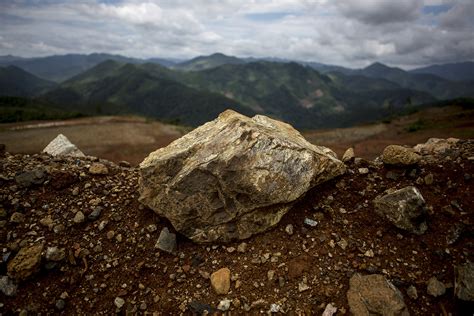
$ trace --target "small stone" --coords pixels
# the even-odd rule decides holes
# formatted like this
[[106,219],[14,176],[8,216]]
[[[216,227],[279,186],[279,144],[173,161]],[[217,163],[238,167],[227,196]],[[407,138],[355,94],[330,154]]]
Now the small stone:
[[43,150],[43,152],[47,153],[53,156],[62,156],[81,157],[85,156],[74,144],[70,142],[68,138],[62,134],[59,134],[56,138],[51,141]]
[[218,305],[217,309],[222,310],[220,311],[225,311],[229,310],[230,306],[232,301],[228,299],[223,299],[225,300],[221,300]]
[[333,306],[333,305],[329,303],[326,307],[322,315],[323,316],[332,316],[337,312],[337,308]]
[[53,232],[55,233],[59,233],[64,231],[65,230],[65,226],[62,224],[57,224],[59,225],[55,225],[53,228]]
[[285,228],[285,232],[289,235],[291,235],[289,236],[293,235],[294,231],[294,228],[292,224],[288,224]]
[[50,228],[53,227],[53,221],[50,215],[49,215],[45,217],[40,220],[40,223],[42,226]]
[[404,166],[417,164],[421,160],[421,156],[416,153],[412,148],[408,148],[396,145],[388,145],[384,150],[382,156],[382,160],[385,164],[392,165],[402,165]]
[[355,156],[354,150],[351,146],[351,148],[348,148],[344,153],[342,159],[343,162],[349,162],[353,160],[354,160]]
[[269,312],[272,313],[278,313],[282,310],[281,309],[280,305],[276,304],[274,304],[274,303],[270,305],[270,309]]
[[116,241],[120,243],[121,241],[122,243],[123,238],[121,234],[118,234],[116,237]]
[[427,293],[432,296],[436,297],[444,295],[446,291],[446,286],[435,277],[433,277],[429,279],[427,285]]
[[25,219],[25,215],[21,213],[17,212],[16,212],[11,215],[10,222],[17,224],[19,224],[23,223]]
[[235,247],[227,247],[226,249],[228,253],[231,253],[235,252],[236,248],[235,250]]
[[160,235],[155,245],[155,248],[157,248],[163,251],[167,252],[171,254],[175,253],[177,248],[176,235],[176,234],[170,232],[168,228],[166,227],[161,230]]
[[457,298],[461,300],[474,302],[474,263],[468,262],[463,265],[455,266],[455,287],[454,292]]
[[374,258],[374,253],[372,249],[367,250],[364,254],[364,256],[372,258],[373,256]]
[[109,172],[108,168],[103,164],[101,163],[94,163],[90,166],[89,171],[89,173],[96,175],[107,175]]
[[407,290],[407,294],[411,299],[416,300],[418,297],[417,290],[415,286],[411,285],[412,286],[409,286]]
[[149,233],[153,233],[153,232],[157,231],[157,226],[155,224],[151,224],[146,227],[146,228]]
[[17,291],[17,286],[12,279],[11,279],[7,276],[1,276],[0,279],[0,290],[4,295],[9,296],[11,297],[16,295]]
[[73,221],[75,224],[79,224],[84,222],[85,218],[84,214],[80,211],[78,211],[75,215],[73,219]]
[[120,297],[116,297],[114,301],[115,306],[119,309],[120,309],[124,306],[125,302],[125,300]]
[[217,294],[226,294],[229,292],[230,288],[230,279],[231,273],[229,269],[227,268],[222,268],[212,273],[210,278],[211,280],[211,285],[214,290]]
[[267,277],[269,281],[272,281],[275,275],[275,271],[273,270],[269,270],[267,273]]
[[48,247],[46,251],[46,260],[58,262],[64,260],[65,256],[65,251],[64,249],[60,249],[57,247]]
[[359,174],[367,174],[369,173],[369,169],[367,168],[359,168],[358,170]]
[[430,173],[424,177],[424,181],[426,185],[430,185],[433,184],[434,180],[434,177],[432,173]]
[[64,300],[62,299],[60,299],[56,301],[55,305],[56,309],[60,311],[64,309],[65,308],[65,304],[66,304]]
[[102,207],[95,207],[93,211],[88,215],[88,220],[93,221],[97,220],[100,216],[101,215]]
[[109,230],[111,231],[108,231],[106,237],[107,235],[107,239],[109,239],[109,240],[113,238],[115,236],[115,232],[113,230]]
[[310,288],[306,283],[302,282],[298,284],[298,290],[300,293],[306,291],[310,289]]
[[391,315],[408,316],[409,314],[407,307],[403,299],[401,292],[388,280],[383,275],[377,274],[368,275],[364,276],[360,274],[356,273],[351,278],[349,282],[349,290],[346,295],[350,310],[353,315]]
[[101,231],[105,228],[108,223],[107,221],[101,221],[98,227],[99,231]]
[[14,279],[23,280],[27,279],[39,270],[41,261],[41,252],[42,254],[44,244],[42,243],[27,247],[23,247],[12,260],[8,262],[8,275]]
[[282,287],[285,285],[286,281],[284,277],[280,276],[278,279],[279,286]]
[[417,187],[409,186],[398,190],[394,189],[389,189],[387,193],[378,196],[374,199],[375,211],[376,213],[385,218],[397,227],[419,235],[423,234],[428,228],[425,219],[427,215],[426,202]]
[[79,187],[75,187],[72,191],[72,195],[75,196],[79,195]]
[[317,221],[307,218],[304,219],[304,224],[305,224],[311,227],[316,227],[318,223]]
[[142,302],[139,307],[139,309],[143,311],[147,310],[147,304],[144,302]]
[[348,244],[348,243],[345,239],[341,239],[341,240],[337,242],[337,245],[343,249],[344,251],[347,248]]
[[237,250],[240,253],[245,253],[247,248],[247,243],[243,242],[242,243],[238,245]]

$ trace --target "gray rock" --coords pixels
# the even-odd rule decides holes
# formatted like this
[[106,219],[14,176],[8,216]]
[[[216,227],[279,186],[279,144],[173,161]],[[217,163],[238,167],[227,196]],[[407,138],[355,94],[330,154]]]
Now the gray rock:
[[307,218],[304,219],[304,224],[309,226],[312,227],[316,227],[318,223],[317,221]]
[[306,141],[301,135],[289,125],[260,115],[250,118],[229,110],[222,113],[218,118],[199,127],[171,144],[152,153],[140,164],[140,201],[161,215],[169,219],[176,230],[196,242],[228,241],[238,239],[243,239],[264,231],[277,224],[281,218],[301,196],[314,186],[344,173],[346,168],[330,149],[313,145]]
[[421,156],[416,153],[412,148],[407,148],[402,146],[394,145],[388,145],[384,150],[382,156],[382,160],[385,164],[392,165],[412,165],[417,164],[421,160]]
[[76,212],[76,213],[73,219],[73,221],[74,223],[79,224],[84,222],[85,218],[84,214],[80,211]]
[[45,256],[47,261],[53,261],[58,262],[64,260],[65,256],[65,250],[57,247],[48,247],[46,250],[46,254]]
[[353,147],[349,148],[344,152],[342,159],[343,162],[349,162],[354,160],[355,159],[355,155]]
[[21,213],[17,212],[16,212],[11,215],[10,222],[17,224],[19,224],[23,223],[25,219],[25,215]]
[[64,300],[62,299],[60,299],[56,301],[55,305],[56,309],[60,311],[64,309],[65,308],[65,304],[66,304]]
[[427,283],[427,293],[432,296],[436,297],[444,295],[446,291],[446,288],[444,284],[438,280],[437,279],[436,277],[433,277],[429,279]]
[[155,248],[157,248],[161,250],[172,254],[176,252],[177,246],[176,238],[176,234],[170,232],[168,228],[164,227],[161,231],[158,239],[155,245]]
[[31,171],[26,171],[19,174],[15,177],[15,180],[18,185],[25,188],[29,187],[33,185],[38,185],[44,183],[47,179],[47,175],[46,170],[42,167],[35,169]]
[[56,138],[51,141],[43,150],[43,152],[47,153],[53,156],[64,156],[81,157],[85,156],[75,145],[71,143],[67,137],[60,133]]
[[465,301],[469,301],[474,302],[474,263],[468,262],[463,265],[455,266],[455,287],[454,291],[457,298]]
[[100,216],[102,211],[102,207],[98,206],[99,207],[95,207],[92,212],[88,215],[88,220],[93,221],[97,220]]
[[407,294],[411,299],[415,300],[419,297],[418,296],[417,290],[415,286],[411,285],[412,286],[409,286],[407,290]]
[[125,302],[125,300],[124,299],[120,297],[116,297],[114,300],[114,305],[119,309],[120,309],[124,306]]
[[0,279],[0,290],[4,295],[9,296],[15,296],[17,292],[17,286],[14,281],[7,276],[1,276]]
[[221,311],[228,311],[230,307],[232,301],[228,299],[224,299],[219,302],[217,309]]
[[355,316],[364,315],[401,315],[405,316],[409,314],[407,307],[399,290],[382,275],[376,274],[364,276],[358,273],[350,278],[350,287],[347,296],[350,310]]
[[419,235],[424,233],[427,229],[427,225],[425,221],[426,213],[425,201],[417,188],[410,186],[399,190],[390,189],[387,194],[377,196],[374,201],[375,209],[376,213],[388,220],[397,227]]
[[90,173],[94,175],[107,175],[109,172],[107,166],[101,163],[93,163],[89,168],[89,173]]
[[459,139],[453,138],[444,139],[434,138],[430,138],[427,142],[423,144],[419,144],[414,147],[414,150],[419,153],[424,154],[438,154],[443,153],[448,150],[455,144],[459,141]]
[[294,231],[294,228],[292,224],[288,224],[285,228],[285,232],[289,235],[291,235],[289,236],[293,235]]

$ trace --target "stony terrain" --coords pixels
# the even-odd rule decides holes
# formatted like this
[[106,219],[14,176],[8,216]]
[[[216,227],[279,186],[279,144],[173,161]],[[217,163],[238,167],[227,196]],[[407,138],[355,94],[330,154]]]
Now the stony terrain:
[[[26,155],[3,153],[0,159],[0,230],[2,253],[0,289],[0,314],[18,314],[109,315],[116,312],[126,314],[200,314],[206,311],[228,310],[235,314],[279,313],[315,315],[320,314],[331,315],[332,306],[338,309],[336,315],[347,315],[357,308],[359,293],[370,296],[371,289],[387,294],[385,307],[398,309],[400,314],[425,315],[473,315],[473,303],[457,299],[455,292],[455,267],[474,261],[473,206],[474,144],[473,140],[463,140],[436,151],[422,151],[420,156],[405,154],[401,159],[410,160],[408,165],[388,165],[379,159],[375,161],[346,157],[347,173],[310,190],[282,219],[274,228],[244,241],[222,244],[197,244],[177,234],[177,250],[169,248],[170,254],[157,242],[164,227],[174,231],[169,222],[138,203],[138,170],[124,162],[118,165],[98,158],[54,158],[45,154]],[[426,214],[422,214],[427,228],[412,232],[395,226],[382,216],[374,203],[377,196],[384,196],[386,189],[401,189],[414,185],[426,202]],[[389,280],[400,292],[395,291],[384,280]],[[378,275],[369,279],[365,275]]]

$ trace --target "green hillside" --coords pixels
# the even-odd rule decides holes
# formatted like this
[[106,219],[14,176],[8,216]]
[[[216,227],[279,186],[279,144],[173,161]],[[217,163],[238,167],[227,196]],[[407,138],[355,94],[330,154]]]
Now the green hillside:
[[404,88],[422,91],[429,93],[439,99],[448,99],[458,97],[474,97],[474,83],[466,81],[462,82],[454,82],[437,76],[432,74],[412,73],[403,70],[399,68],[389,67],[380,63],[376,63],[356,72],[356,74],[368,77],[385,79],[395,83]]
[[296,63],[256,62],[241,64],[228,64],[200,71],[185,72],[173,70],[154,64],[126,64],[113,61],[106,61],[89,70],[66,81],[59,88],[47,93],[44,97],[56,104],[91,114],[118,114],[129,113],[145,115],[160,119],[178,121],[192,125],[200,124],[213,118],[219,113],[227,108],[232,108],[245,114],[262,113],[288,122],[299,128],[308,128],[349,125],[355,123],[382,118],[406,106],[435,100],[430,94],[405,89],[387,80],[362,77],[355,80],[340,74],[322,75],[313,69]]
[[230,56],[225,55],[220,53],[216,53],[208,56],[200,56],[184,62],[174,65],[173,68],[178,70],[189,71],[197,71],[207,69],[209,69],[223,65],[230,64],[241,64],[245,63],[245,61],[236,57]]
[[84,115],[76,111],[66,110],[61,109],[43,100],[32,99],[28,98],[8,96],[0,96],[0,123],[5,123],[36,120],[52,120],[72,118],[83,116]]
[[83,113],[96,114],[137,114],[180,123],[195,126],[214,118],[223,111],[230,108],[248,115],[255,114],[252,110],[235,101],[218,94],[197,90],[176,81],[165,78],[165,73],[170,71],[156,65],[151,66],[143,65],[123,64],[111,61],[107,61],[82,74],[67,81],[58,88],[44,95],[44,98],[65,109],[74,109]]
[[46,80],[41,79],[17,67],[13,66],[6,67],[0,67],[0,96],[8,96],[29,97],[38,95],[54,87],[55,84]]

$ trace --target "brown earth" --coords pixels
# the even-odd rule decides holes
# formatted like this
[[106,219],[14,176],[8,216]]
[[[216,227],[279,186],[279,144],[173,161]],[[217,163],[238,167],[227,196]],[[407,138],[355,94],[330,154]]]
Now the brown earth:
[[[383,274],[399,288],[412,315],[472,315],[473,305],[457,300],[453,293],[454,275],[453,266],[474,260],[474,199],[472,180],[474,173],[474,142],[462,141],[453,148],[438,156],[424,156],[418,167],[387,167],[382,164],[363,160],[349,164],[347,173],[310,191],[273,229],[246,240],[247,247],[242,253],[236,250],[241,243],[198,245],[178,235],[178,254],[172,255],[158,251],[154,246],[163,227],[172,228],[167,221],[139,204],[137,190],[138,174],[136,168],[124,168],[102,160],[109,168],[108,175],[95,175],[88,173],[93,158],[54,158],[38,154],[29,156],[8,154],[0,160],[0,207],[5,211],[0,220],[0,240],[3,251],[1,276],[6,274],[6,263],[24,246],[44,242],[46,247],[55,246],[66,249],[66,259],[54,264],[43,258],[40,271],[19,284],[16,296],[8,297],[0,293],[0,313],[8,315],[26,311],[30,314],[103,315],[118,313],[167,315],[190,314],[199,308],[215,309],[221,299],[227,298],[232,301],[230,311],[234,314],[256,314],[268,312],[273,304],[277,304],[282,312],[292,315],[320,315],[326,304],[333,303],[338,309],[337,315],[350,314],[346,296],[350,278],[354,273]],[[413,184],[420,190],[429,207],[428,231],[420,237],[398,229],[375,214],[372,200],[391,187],[400,188]],[[232,274],[231,291],[226,295],[216,295],[210,286],[209,275],[223,267],[229,268]],[[14,177],[24,171],[45,167],[44,183],[21,188]],[[434,275],[447,286],[447,293],[436,298],[427,294],[426,282]],[[103,210],[98,219],[87,221],[87,215],[99,205]],[[418,299],[409,298],[405,292],[410,285],[416,286]],[[14,212],[25,214],[24,220],[16,224],[9,219]],[[73,220],[79,210],[86,215],[85,222],[76,224]],[[305,226],[305,217],[319,221],[316,227]],[[124,306],[118,309],[114,302],[118,296],[124,300]],[[305,279],[308,288],[300,293],[298,286]],[[290,235],[284,230],[290,223],[295,232]],[[369,174],[359,174],[361,166],[369,169]],[[44,224],[49,215],[52,221],[51,228]],[[337,243],[344,240],[348,243],[344,250]],[[430,173],[433,177],[433,183],[424,180]],[[365,255],[371,249],[374,257]]]
[[152,151],[158,148],[166,146],[189,130],[185,128],[166,124],[137,117],[93,117],[61,121],[46,121],[6,124],[0,124],[0,144],[5,144],[8,151],[14,153],[22,153],[31,154],[41,152],[51,140],[61,133],[63,134],[85,154],[117,162],[125,160],[134,165],[139,163]]
[[[170,125],[135,117],[92,117],[64,121],[42,122],[34,122],[7,124],[0,124],[0,144],[5,144],[8,152],[33,154],[40,152],[48,143],[60,133],[64,134],[86,154],[117,162],[125,160],[136,166],[151,152],[168,144],[190,129]],[[367,159],[374,159],[388,144],[404,144],[412,146],[418,143],[423,143],[432,137],[445,138],[454,137],[464,139],[474,138],[474,110],[464,110],[459,107],[445,107],[425,110],[414,114],[396,119],[388,124],[374,124],[355,127],[326,130],[307,131],[302,134],[311,142],[331,148],[341,157],[347,148],[353,146],[357,156]],[[412,126],[416,126],[416,122],[421,122],[420,129],[413,132],[407,130]]]
[[[353,147],[357,156],[367,159],[373,159],[379,155],[385,147],[392,144],[413,146],[419,143],[424,143],[430,138],[453,138],[467,139],[474,138],[474,110],[470,110],[455,106],[448,107],[431,108],[409,115],[398,118],[393,120],[389,123],[382,123],[346,128],[326,130],[307,131],[303,133],[306,139],[311,142],[316,144],[326,146],[332,149],[341,157],[345,150],[350,147]],[[410,128],[416,130],[410,132]]]

